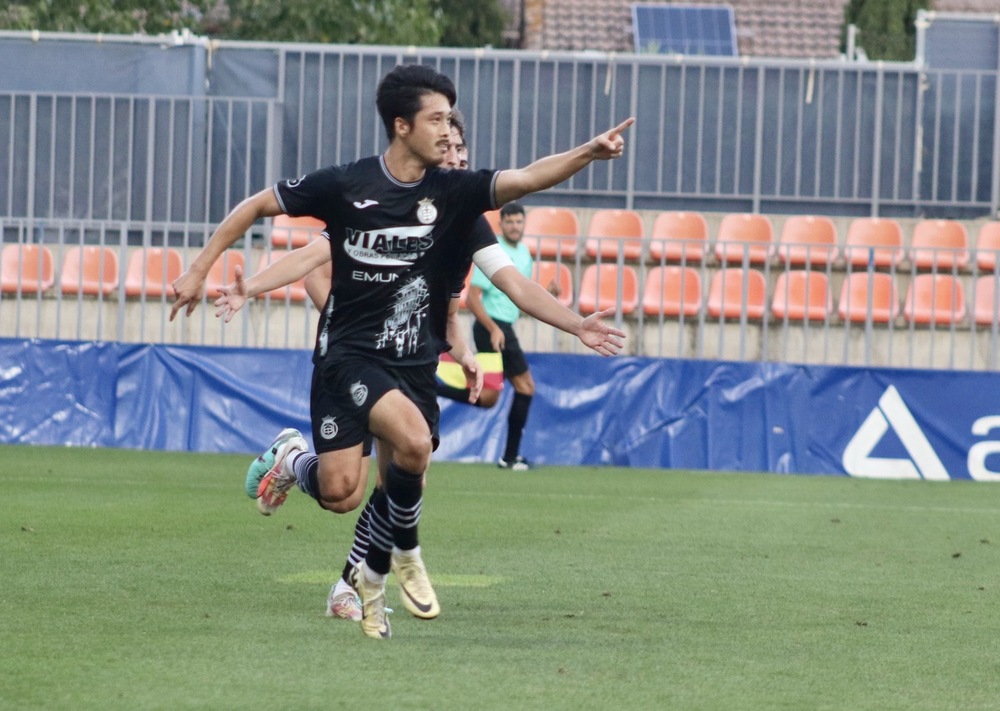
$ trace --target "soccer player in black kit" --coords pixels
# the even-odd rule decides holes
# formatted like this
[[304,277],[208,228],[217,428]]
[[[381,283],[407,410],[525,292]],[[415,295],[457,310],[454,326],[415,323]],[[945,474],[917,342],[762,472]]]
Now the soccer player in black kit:
[[[385,580],[391,566],[400,578],[407,610],[419,617],[434,618],[440,610],[414,540],[422,499],[422,479],[430,461],[437,418],[434,373],[441,343],[431,334],[429,304],[432,291],[450,289],[449,256],[483,212],[565,180],[595,160],[618,158],[623,150],[622,132],[632,124],[631,119],[570,151],[543,158],[520,170],[439,171],[450,135],[448,118],[456,96],[451,80],[424,65],[400,65],[382,79],[375,100],[391,144],[384,154],[283,182],[244,200],[226,217],[186,272],[174,283],[175,299],[171,319],[184,307],[190,315],[203,295],[205,276],[214,260],[261,218],[279,214],[312,215],[326,221],[334,273],[332,290],[321,318],[315,351],[311,398],[315,455],[292,446],[294,438],[272,445],[279,470],[293,473],[300,486],[329,510],[344,512],[360,504],[360,467],[365,439],[373,436],[389,443],[393,452],[384,483],[384,502],[372,512],[372,546],[352,577],[362,602],[364,634],[378,639],[391,636],[384,603]],[[599,353],[610,355],[621,349],[620,333],[604,324],[599,313],[585,319],[568,311],[552,313],[552,325],[574,334]],[[502,278],[509,263],[491,256],[495,243],[476,262],[488,277]],[[282,484],[275,475],[271,492],[261,492],[264,499]]]

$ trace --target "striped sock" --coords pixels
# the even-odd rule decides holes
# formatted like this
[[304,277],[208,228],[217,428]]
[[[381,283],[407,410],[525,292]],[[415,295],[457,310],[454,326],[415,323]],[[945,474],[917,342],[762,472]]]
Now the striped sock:
[[318,480],[318,455],[307,452],[299,452],[290,455],[286,464],[295,475],[298,488],[318,502],[320,498]]
[[374,507],[373,502],[380,490],[375,488],[357,520],[351,549],[347,557],[342,576],[342,580],[349,582],[349,575],[351,570],[364,560],[369,549],[371,540],[370,529],[370,521]]
[[417,528],[422,506],[422,477],[399,469],[395,464],[390,464],[385,480],[389,518],[392,528],[393,541],[398,548],[405,551],[416,548],[418,544]]
[[370,541],[365,557],[366,567],[378,574],[388,574],[390,568],[392,545],[393,547],[392,528],[389,522],[388,499],[384,491],[376,488],[370,501],[371,509],[369,521]]

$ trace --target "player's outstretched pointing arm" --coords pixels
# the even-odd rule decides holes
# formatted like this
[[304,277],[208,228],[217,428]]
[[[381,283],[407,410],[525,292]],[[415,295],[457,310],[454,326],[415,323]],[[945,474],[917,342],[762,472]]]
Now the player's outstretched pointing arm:
[[595,137],[588,142],[569,151],[540,159],[523,168],[504,170],[499,173],[496,180],[495,195],[498,204],[502,205],[532,193],[547,189],[571,177],[595,160],[617,159],[623,154],[625,142],[623,134],[634,122],[634,118],[628,118],[617,126]]

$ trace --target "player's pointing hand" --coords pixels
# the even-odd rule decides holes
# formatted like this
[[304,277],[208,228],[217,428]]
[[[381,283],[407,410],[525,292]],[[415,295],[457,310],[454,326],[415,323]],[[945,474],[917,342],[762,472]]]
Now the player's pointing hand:
[[606,132],[595,137],[591,142],[591,149],[594,159],[601,160],[614,159],[620,157],[623,152],[625,143],[623,134],[635,121],[634,117],[630,117],[614,128]]

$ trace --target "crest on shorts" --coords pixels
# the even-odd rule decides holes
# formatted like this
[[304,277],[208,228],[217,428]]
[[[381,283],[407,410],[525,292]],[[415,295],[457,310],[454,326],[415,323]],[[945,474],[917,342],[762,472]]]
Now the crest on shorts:
[[334,417],[330,416],[323,417],[320,427],[320,435],[323,439],[330,440],[334,439],[338,433],[339,429]]
[[368,394],[368,387],[359,381],[352,385],[350,389],[350,392],[355,405],[359,407],[363,405],[367,398]]
[[438,214],[437,208],[433,204],[433,198],[424,198],[419,201],[416,214],[420,223],[425,225],[434,223],[437,218]]

